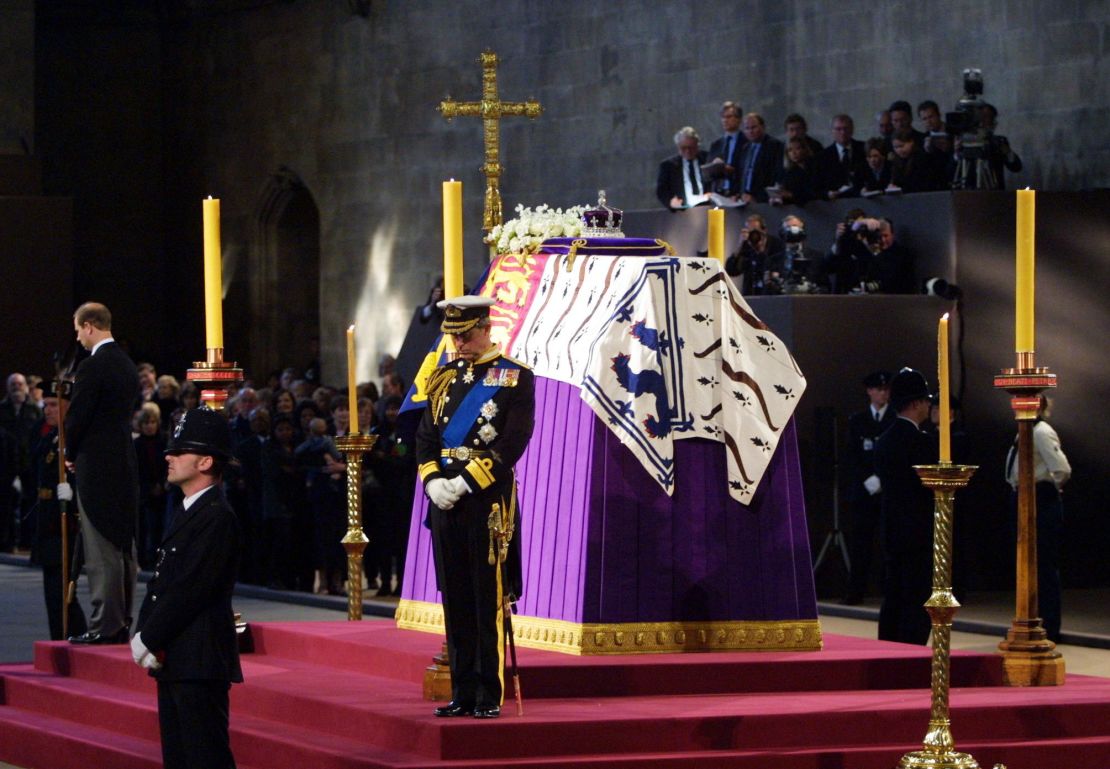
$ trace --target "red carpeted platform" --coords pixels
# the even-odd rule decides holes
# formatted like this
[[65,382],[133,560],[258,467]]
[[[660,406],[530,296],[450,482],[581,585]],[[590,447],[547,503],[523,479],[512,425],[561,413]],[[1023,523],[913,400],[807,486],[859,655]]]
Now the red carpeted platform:
[[[398,630],[387,623],[262,623],[252,626],[257,651],[242,658],[247,682],[232,689],[232,745],[240,767],[273,769],[551,767],[681,767],[837,769],[890,769],[903,753],[918,747],[927,727],[929,703],[929,649],[829,635],[821,652],[678,654],[613,657],[575,657],[526,649],[519,650],[527,714],[517,717],[510,701],[498,721],[433,718],[432,704],[421,699],[422,672],[442,643],[435,635]],[[44,642],[36,644],[34,665],[0,666],[0,760],[32,769],[151,769],[160,765],[154,685],[132,662],[126,646],[87,648]],[[997,656],[957,653],[952,660],[953,731],[959,748],[972,753],[985,768],[1002,761],[1014,769],[1036,766],[1100,769],[1110,766],[1110,679],[1070,676],[1064,687],[1027,689],[1003,688]]]

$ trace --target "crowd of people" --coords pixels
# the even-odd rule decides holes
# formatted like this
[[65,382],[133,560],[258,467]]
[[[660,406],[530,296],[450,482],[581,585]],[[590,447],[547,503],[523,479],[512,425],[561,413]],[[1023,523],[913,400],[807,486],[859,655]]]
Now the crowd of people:
[[[263,382],[249,379],[232,391],[227,408],[234,460],[224,471],[224,492],[243,525],[243,543],[238,580],[273,588],[336,594],[345,593],[346,555],[340,542],[347,528],[346,466],[333,440],[348,433],[350,420],[348,392],[318,382],[318,364],[299,369],[291,367],[272,372]],[[365,571],[369,586],[379,596],[400,595],[416,471],[413,450],[415,426],[399,427],[398,414],[406,388],[386,355],[380,364],[381,387],[371,381],[358,386],[359,429],[379,436],[364,465],[363,513],[370,544],[365,554]],[[45,413],[47,404],[57,409],[51,382],[16,372],[7,377],[7,396],[0,403],[0,506],[0,550],[31,549],[38,559],[43,539],[56,533],[53,511],[43,504],[58,482],[56,461],[40,444],[56,440],[57,415]],[[183,415],[200,404],[197,385],[157,371],[151,363],[139,363],[140,393],[132,408],[131,436],[139,483],[139,511],[135,539],[138,566],[153,570],[175,499],[173,486],[167,482],[166,447]]]
[[914,109],[908,101],[898,100],[876,114],[873,135],[865,142],[855,138],[855,122],[849,114],[836,114],[830,121],[831,144],[824,147],[808,133],[807,119],[794,112],[784,120],[782,140],[771,135],[764,117],[755,111],[744,114],[738,103],[726,100],[720,110],[722,135],[703,151],[697,130],[687,125],[673,135],[677,154],[663,161],[657,170],[656,195],[662,206],[675,210],[710,202],[712,193],[742,204],[752,202],[804,205],[811,201],[956,189],[1004,189],[1006,171],[1017,172],[1024,166],[1005,137],[996,133],[998,112],[992,104],[982,102],[973,107],[968,123],[974,131],[947,126],[936,101],[923,100],[915,111],[922,131],[913,126]]

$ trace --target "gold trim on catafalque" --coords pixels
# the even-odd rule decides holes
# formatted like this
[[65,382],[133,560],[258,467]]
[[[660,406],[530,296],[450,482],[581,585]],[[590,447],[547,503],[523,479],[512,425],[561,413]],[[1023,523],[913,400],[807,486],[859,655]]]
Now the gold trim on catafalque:
[[[575,655],[610,655],[725,651],[818,651],[824,646],[819,620],[781,620],[624,623],[580,623],[514,614],[513,629],[517,645]],[[444,630],[441,604],[404,599],[400,601],[395,616],[398,628],[443,634]]]

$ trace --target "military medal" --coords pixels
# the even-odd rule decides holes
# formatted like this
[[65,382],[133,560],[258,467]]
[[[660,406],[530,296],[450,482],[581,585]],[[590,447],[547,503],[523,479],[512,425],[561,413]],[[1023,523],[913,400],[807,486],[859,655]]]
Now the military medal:
[[474,382],[475,378],[473,371],[473,367],[471,365],[464,374],[462,381],[466,384],[470,384]]

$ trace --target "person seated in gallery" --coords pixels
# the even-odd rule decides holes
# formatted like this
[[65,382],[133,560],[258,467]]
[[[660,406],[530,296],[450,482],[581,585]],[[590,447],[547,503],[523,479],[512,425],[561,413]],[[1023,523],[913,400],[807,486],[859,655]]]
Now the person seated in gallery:
[[[908,294],[915,293],[916,285],[914,268],[915,256],[904,244],[896,242],[893,223],[889,218],[878,219],[878,238],[872,247],[873,255],[863,275],[861,288],[864,293]],[[866,221],[869,232],[874,219]]]
[[782,142],[768,134],[764,117],[752,111],[743,118],[742,129],[747,142],[743,145],[738,168],[741,187],[741,199],[747,202],[768,202],[767,188],[772,186],[782,165],[784,153],[784,146]]
[[776,181],[777,192],[769,194],[769,202],[774,205],[788,203],[801,206],[817,197],[813,167],[813,154],[805,138],[794,137],[787,141],[785,162]]
[[891,165],[887,157],[886,144],[885,140],[879,137],[873,137],[866,142],[865,147],[867,166],[867,172],[862,175],[862,191],[867,192],[882,192],[891,184]]
[[892,141],[893,150],[891,159],[891,183],[888,192],[896,188],[904,193],[924,192],[945,189],[947,185],[942,177],[944,169],[919,147],[916,135],[910,131],[903,130],[896,133]]
[[701,173],[701,166],[706,163],[707,153],[700,149],[700,138],[694,128],[686,126],[675,132],[674,141],[678,154],[660,162],[657,176],[656,195],[661,205],[673,211],[681,209],[704,202],[694,198],[709,193],[709,188]]
[[741,277],[740,284],[741,293],[745,295],[761,295],[766,293],[766,273],[770,256],[783,250],[782,242],[768,233],[766,221],[762,215],[754,213],[748,216],[740,234],[739,248],[726,260],[725,269],[728,276]]

